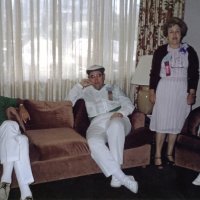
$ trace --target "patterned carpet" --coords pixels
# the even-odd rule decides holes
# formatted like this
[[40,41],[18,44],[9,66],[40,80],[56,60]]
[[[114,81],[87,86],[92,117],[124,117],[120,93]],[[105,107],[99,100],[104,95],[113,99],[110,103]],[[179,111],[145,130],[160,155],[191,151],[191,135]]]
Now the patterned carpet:
[[[107,200],[111,199],[136,200],[160,200],[164,199],[169,200],[200,200],[200,186],[196,186],[192,185],[192,180],[196,177],[198,173],[193,171],[181,168],[175,167],[166,167],[162,170],[159,170],[152,166],[151,165],[145,168],[141,168],[141,167],[124,170],[126,174],[132,174],[139,183],[139,190],[138,194],[131,193],[130,191],[123,187],[117,189],[110,187],[110,178],[105,178],[103,174],[92,175],[81,177],[49,183],[34,185],[31,186],[32,192],[33,192],[34,200],[62,200],[85,199],[89,200],[96,199],[103,199]],[[19,200],[20,196],[19,189],[12,189],[11,191],[9,200]]]

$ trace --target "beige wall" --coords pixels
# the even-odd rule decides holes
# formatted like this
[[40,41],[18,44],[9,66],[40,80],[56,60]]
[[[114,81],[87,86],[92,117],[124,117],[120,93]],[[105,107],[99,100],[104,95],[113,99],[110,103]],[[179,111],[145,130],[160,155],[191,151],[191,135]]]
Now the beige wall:
[[[186,37],[185,36],[184,41],[193,46],[197,52],[200,61],[200,0],[185,0],[186,3],[185,8],[185,14],[184,19],[188,26],[188,33]],[[192,107],[194,108],[198,106],[200,106],[200,80],[199,83],[197,91],[197,95],[196,104]]]

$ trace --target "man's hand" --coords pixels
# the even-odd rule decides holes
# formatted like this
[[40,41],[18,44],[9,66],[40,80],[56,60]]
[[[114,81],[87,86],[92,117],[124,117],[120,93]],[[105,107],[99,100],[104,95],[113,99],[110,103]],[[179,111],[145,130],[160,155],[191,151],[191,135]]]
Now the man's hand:
[[80,83],[83,87],[87,87],[87,86],[91,85],[91,83],[89,79],[82,79]]
[[24,133],[25,131],[25,127],[23,122],[19,114],[19,109],[17,109],[13,107],[10,107],[6,109],[6,114],[8,119],[11,120],[16,121],[20,126],[23,130]]
[[29,119],[30,121],[30,116],[28,112],[25,108],[23,104],[20,104],[19,109],[19,114],[21,118],[21,119],[25,124]]
[[114,112],[110,119],[112,119],[118,117],[122,118],[123,116],[124,115],[118,112],[115,113]]

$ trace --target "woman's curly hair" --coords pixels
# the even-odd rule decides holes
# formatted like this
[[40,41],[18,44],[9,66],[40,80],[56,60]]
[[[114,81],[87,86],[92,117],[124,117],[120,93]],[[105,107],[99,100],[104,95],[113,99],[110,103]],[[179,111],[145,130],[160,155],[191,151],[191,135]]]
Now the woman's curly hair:
[[168,35],[168,29],[175,25],[178,25],[180,27],[181,31],[181,39],[186,36],[188,28],[185,22],[181,19],[177,17],[173,17],[171,18],[164,24],[163,29],[163,34],[166,38]]

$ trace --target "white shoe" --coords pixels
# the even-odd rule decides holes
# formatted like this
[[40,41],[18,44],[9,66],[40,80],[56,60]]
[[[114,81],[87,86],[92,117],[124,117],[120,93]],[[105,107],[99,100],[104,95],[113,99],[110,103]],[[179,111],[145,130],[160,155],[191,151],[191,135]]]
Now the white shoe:
[[[33,200],[33,197],[29,196],[24,199],[25,200]],[[20,200],[22,200],[21,198]]]
[[192,183],[193,184],[197,186],[200,186],[200,173]]
[[133,176],[126,176],[126,177],[123,182],[123,185],[128,189],[134,193],[137,193],[138,191],[138,185],[137,180],[136,182]]
[[7,200],[9,196],[10,188],[10,184],[8,183],[0,182],[0,200]]
[[121,183],[118,179],[113,176],[112,175],[111,184],[110,182],[111,187],[117,188],[121,187],[122,184]]

